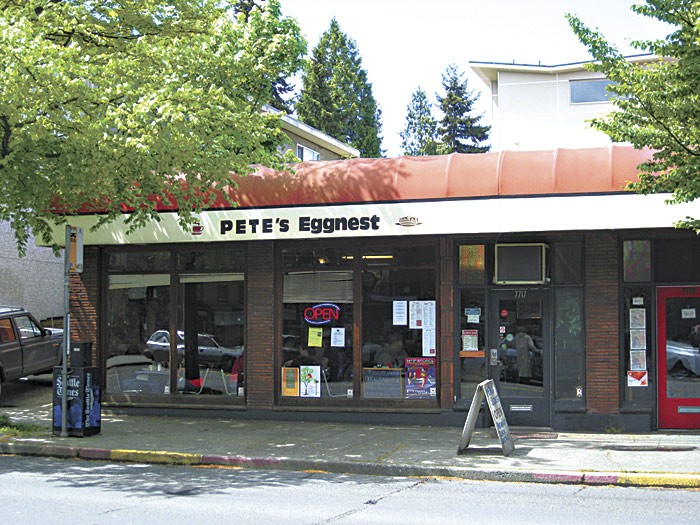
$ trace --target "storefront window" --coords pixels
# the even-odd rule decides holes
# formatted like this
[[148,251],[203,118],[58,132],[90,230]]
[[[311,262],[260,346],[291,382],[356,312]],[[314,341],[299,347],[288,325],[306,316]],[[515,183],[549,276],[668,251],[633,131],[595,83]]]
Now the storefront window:
[[461,399],[471,399],[478,384],[486,378],[485,333],[485,302],[483,289],[475,290],[462,290],[460,297],[460,308],[459,312],[460,324],[459,354],[460,395]]
[[169,272],[170,262],[170,253],[165,251],[150,252],[148,251],[129,251],[127,252],[110,253],[108,257],[108,271],[113,272]]
[[177,340],[178,394],[245,396],[244,317],[244,283],[242,274],[182,274],[180,279]]
[[459,285],[483,285],[485,278],[485,245],[461,245],[459,248]]
[[[163,330],[167,331],[169,326],[170,312],[169,286],[170,278],[168,274],[111,275],[109,279],[108,302],[108,334],[106,368],[106,393],[117,394],[139,394],[164,395],[169,393],[169,374],[147,349],[146,343],[153,334]],[[169,344],[164,351],[169,353]]]
[[166,273],[136,273],[155,268],[170,268],[171,252],[113,253],[108,254],[109,278],[108,305],[107,378],[106,393],[118,395],[140,395],[203,394],[234,396],[243,396],[245,392],[244,339],[244,266],[245,252],[240,250],[177,252],[178,266],[182,272]]
[[581,401],[584,397],[585,362],[583,301],[581,287],[560,287],[555,290],[555,386],[555,398],[560,401]]
[[554,283],[558,285],[567,284],[580,284],[583,280],[583,267],[582,242],[557,242],[554,247]]
[[649,282],[651,279],[651,242],[647,240],[628,240],[623,242],[623,272],[624,282]]
[[361,382],[363,398],[405,398],[410,399],[435,398],[437,394],[436,329],[435,274],[432,269],[411,269],[373,270],[367,269],[362,272],[363,299],[362,304],[362,371]]
[[339,397],[344,398],[353,397],[353,277],[352,271],[300,272],[293,271],[285,273],[283,299],[284,304],[283,323],[281,376],[282,380],[281,395],[285,397],[316,398]]

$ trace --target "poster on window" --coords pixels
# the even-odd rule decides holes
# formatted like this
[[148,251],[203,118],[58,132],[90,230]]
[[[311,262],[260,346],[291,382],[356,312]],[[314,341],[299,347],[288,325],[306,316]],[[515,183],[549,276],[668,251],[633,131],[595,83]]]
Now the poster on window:
[[295,367],[282,367],[282,396],[288,396],[297,397],[299,394],[299,368]]
[[436,383],[435,358],[405,358],[405,365],[406,380],[405,385],[405,398],[427,398],[436,397]]
[[393,325],[398,326],[407,326],[407,301],[393,301]]
[[308,332],[308,347],[323,347],[323,327],[309,327]]
[[345,327],[337,327],[335,328],[331,328],[331,347],[345,347]]
[[433,329],[424,329],[422,332],[422,355],[426,357],[436,356],[436,331]]
[[630,350],[630,369],[633,371],[646,371],[647,367],[646,362],[646,350]]
[[646,350],[646,329],[630,329],[630,350]]
[[629,387],[648,387],[648,371],[627,371],[627,379],[628,377],[627,386]]
[[409,329],[423,329],[423,301],[409,301]]
[[299,397],[320,397],[321,388],[321,377],[320,366],[314,365],[303,365],[299,367]]
[[462,351],[478,351],[478,330],[472,329],[462,330]]
[[645,309],[636,308],[632,308],[629,312],[630,318],[630,329],[646,329],[646,313]]
[[434,330],[436,326],[436,301],[423,301],[422,307],[423,313],[423,328],[425,329]]

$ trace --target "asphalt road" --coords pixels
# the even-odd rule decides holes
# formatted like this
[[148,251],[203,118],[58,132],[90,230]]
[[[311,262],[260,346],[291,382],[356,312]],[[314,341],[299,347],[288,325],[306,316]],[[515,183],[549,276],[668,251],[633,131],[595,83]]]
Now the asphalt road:
[[262,471],[216,468],[170,467],[148,465],[0,456],[0,499],[3,503],[2,522],[30,524],[61,523],[80,525],[146,523],[150,525],[205,524],[353,524],[459,523],[520,524],[671,524],[676,525],[697,523],[700,510],[700,492],[687,490],[480,482],[445,479],[392,478],[377,476],[358,476],[308,472]]

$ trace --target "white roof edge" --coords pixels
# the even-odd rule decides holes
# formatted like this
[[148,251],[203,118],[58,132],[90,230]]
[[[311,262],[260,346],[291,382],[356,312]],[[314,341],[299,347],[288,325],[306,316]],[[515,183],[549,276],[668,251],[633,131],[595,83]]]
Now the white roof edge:
[[[281,114],[282,125],[283,129],[289,131],[320,145],[344,158],[361,156],[359,150],[342,142],[323,132],[314,128],[287,114]],[[276,109],[266,105],[263,110],[275,113],[282,113]]]
[[[477,61],[469,61],[468,66],[486,82],[497,79],[497,72],[502,71],[541,73],[555,74],[579,70],[584,70],[586,64],[594,63],[594,60],[551,65],[535,64],[512,63]],[[624,58],[632,62],[646,62],[658,60],[658,56],[651,54],[628,55]]]

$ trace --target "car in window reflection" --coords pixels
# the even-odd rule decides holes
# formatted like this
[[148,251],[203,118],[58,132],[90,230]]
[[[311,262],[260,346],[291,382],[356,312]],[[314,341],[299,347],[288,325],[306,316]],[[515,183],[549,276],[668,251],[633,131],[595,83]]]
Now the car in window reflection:
[[667,340],[666,345],[666,364],[668,376],[676,377],[687,377],[691,375],[700,376],[700,350],[687,343],[671,340]]
[[[243,345],[230,348],[223,346],[213,334],[198,334],[197,341],[200,366],[204,366],[231,370],[235,362],[243,353],[244,349]],[[146,348],[143,355],[158,363],[167,365],[169,361],[170,345],[170,335],[168,330],[158,330],[152,334],[146,343]],[[178,364],[184,359],[184,331],[177,331],[177,344]]]

